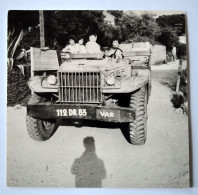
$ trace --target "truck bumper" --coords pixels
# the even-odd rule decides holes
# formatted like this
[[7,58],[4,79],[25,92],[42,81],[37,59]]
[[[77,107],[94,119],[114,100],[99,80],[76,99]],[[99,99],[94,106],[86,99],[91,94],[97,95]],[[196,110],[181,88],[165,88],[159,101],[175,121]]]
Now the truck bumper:
[[41,119],[45,120],[46,119],[74,119],[79,120],[77,119],[93,120],[111,122],[116,122],[120,123],[129,122],[133,121],[135,118],[135,112],[131,108],[119,107],[111,108],[103,106],[88,105],[78,104],[51,104],[49,105],[42,103],[38,104],[31,104],[27,105],[27,114],[32,117]]

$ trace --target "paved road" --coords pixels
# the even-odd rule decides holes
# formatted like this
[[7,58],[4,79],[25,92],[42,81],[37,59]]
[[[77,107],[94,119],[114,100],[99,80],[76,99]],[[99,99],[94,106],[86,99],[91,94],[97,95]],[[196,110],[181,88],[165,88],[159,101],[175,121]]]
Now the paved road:
[[[25,114],[26,112],[24,107],[18,109],[11,107],[8,108],[8,124],[7,177],[7,185],[12,186],[73,187],[108,187],[112,188],[121,187],[185,187],[189,186],[189,164],[188,141],[188,120],[187,116],[175,111],[170,101],[171,93],[170,89],[158,82],[158,77],[154,77],[152,91],[148,106],[148,126],[147,141],[145,145],[141,146],[135,146],[131,145],[126,141],[118,127],[110,125],[104,125],[90,124],[84,127],[78,128],[71,126],[62,125],[50,140],[43,142],[37,142],[31,139],[28,135],[25,124]],[[90,143],[86,151],[83,145],[83,141],[86,137],[86,143]]]

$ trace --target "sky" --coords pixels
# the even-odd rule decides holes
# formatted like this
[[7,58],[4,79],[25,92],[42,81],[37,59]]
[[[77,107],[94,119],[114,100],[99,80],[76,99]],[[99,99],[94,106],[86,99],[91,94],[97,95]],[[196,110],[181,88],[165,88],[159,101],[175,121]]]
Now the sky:
[[181,14],[185,14],[185,11],[179,10],[124,10],[124,12],[128,14],[133,13],[137,15],[141,15],[145,13],[157,14],[155,15],[157,16],[166,15]]

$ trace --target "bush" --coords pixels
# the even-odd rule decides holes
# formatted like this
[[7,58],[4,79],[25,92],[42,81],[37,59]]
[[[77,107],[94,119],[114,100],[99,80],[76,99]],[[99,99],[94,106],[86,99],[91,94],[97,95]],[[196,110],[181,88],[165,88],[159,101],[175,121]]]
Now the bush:
[[180,91],[183,93],[184,97],[184,101],[187,101],[188,95],[188,91],[187,76],[187,68],[184,70],[182,70],[182,74],[180,82]]
[[180,93],[178,94],[173,94],[173,96],[171,100],[171,103],[172,101],[174,107],[176,108],[180,108],[182,109],[184,113],[188,114],[188,92],[187,75],[187,69],[183,70],[182,69],[182,73],[180,83]]
[[182,94],[173,94],[173,96],[171,100],[171,102],[172,102],[174,107],[176,108],[180,108],[181,106],[184,102],[184,98]]
[[180,59],[185,57],[186,55],[186,44],[179,43],[176,48],[177,52],[177,57]]
[[26,105],[27,102],[31,93],[29,88],[27,84],[27,81],[30,76],[30,69],[29,67],[25,69],[25,76],[22,74],[20,69],[16,67],[12,69],[14,70],[8,72],[7,89],[7,105],[9,106],[13,106],[17,104]]
[[167,51],[171,51],[173,46],[173,45],[177,45],[178,43],[178,36],[169,28],[164,28],[166,29],[162,29],[161,33],[156,39],[157,41],[166,46]]

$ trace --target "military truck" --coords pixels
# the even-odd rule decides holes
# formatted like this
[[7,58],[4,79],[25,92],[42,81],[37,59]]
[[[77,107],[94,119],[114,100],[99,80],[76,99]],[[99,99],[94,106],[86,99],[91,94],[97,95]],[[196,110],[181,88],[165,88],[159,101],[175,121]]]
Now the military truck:
[[27,106],[27,114],[26,119],[27,129],[31,138],[35,140],[42,141],[48,140],[55,132],[60,124],[58,121],[63,120],[70,120],[74,126],[78,126],[79,124],[83,125],[83,121],[87,120],[118,123],[127,141],[132,144],[139,145],[143,145],[146,140],[147,105],[151,89],[151,84],[150,80],[151,76],[150,61],[151,52],[150,49],[131,50],[130,52],[124,51],[124,58],[116,61],[114,57],[105,57],[104,53],[92,54],[70,54],[62,55],[62,63],[59,64],[56,51],[50,50],[45,50],[37,48],[31,48],[31,59],[32,75],[28,82],[32,95]]

